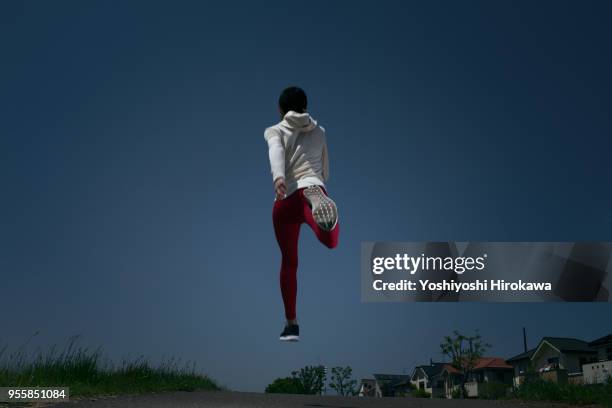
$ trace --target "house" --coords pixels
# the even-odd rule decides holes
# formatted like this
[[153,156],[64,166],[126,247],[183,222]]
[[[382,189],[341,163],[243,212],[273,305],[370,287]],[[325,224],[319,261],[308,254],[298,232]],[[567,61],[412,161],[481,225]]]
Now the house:
[[537,372],[543,372],[558,368],[566,370],[568,374],[577,373],[581,373],[583,364],[594,361],[596,358],[597,352],[591,348],[587,342],[582,340],[570,338],[544,337],[536,348],[531,358],[532,363]]
[[589,345],[592,349],[596,351],[596,357],[597,361],[585,364],[582,366],[583,376],[583,382],[586,384],[604,383],[609,377],[612,377],[612,334],[608,335],[590,342]]
[[439,397],[444,396],[444,382],[440,375],[446,363],[437,363],[430,360],[430,365],[423,365],[415,367],[411,375],[411,382],[414,388],[424,390],[429,393],[432,397]]
[[439,377],[444,382],[444,390],[443,395],[447,398],[453,398],[453,394],[460,392],[461,384],[465,379],[465,386],[468,397],[477,397],[481,394],[485,384],[492,383],[498,383],[507,384],[508,388],[512,386],[513,368],[503,358],[495,357],[480,357],[469,374],[465,377],[464,373],[456,368],[449,364],[445,364]]
[[382,392],[376,380],[374,379],[361,379],[361,384],[359,388],[359,393],[357,394],[361,397],[382,397]]
[[531,357],[535,351],[535,348],[510,358],[505,361],[513,367],[513,385],[518,388],[525,380],[526,375],[531,363]]
[[612,334],[608,334],[608,335],[595,340],[589,343],[588,345],[597,352],[597,357],[598,361],[612,361]]
[[529,366],[545,380],[561,383],[570,382],[582,383],[582,365],[596,361],[597,351],[593,348],[585,341],[573,338],[555,337],[543,337],[535,348],[506,360],[506,362],[512,366],[514,371],[514,385],[518,386],[523,383]]
[[605,361],[597,362],[583,365],[583,384],[592,384],[605,383],[609,377],[612,377],[612,360]]
[[489,383],[506,384],[508,389],[511,388],[513,381],[513,367],[507,363],[503,358],[495,357],[481,357],[476,363],[473,369],[468,375],[467,380],[465,385],[468,397],[477,397],[482,393],[484,385]]
[[412,386],[409,375],[381,374],[374,374],[376,385],[380,390],[381,396],[402,396],[411,391]]
[[443,367],[441,372],[438,376],[443,383],[444,384],[443,397],[450,399],[453,398],[455,393],[460,391],[460,389],[462,382],[462,372],[449,364],[445,364]]

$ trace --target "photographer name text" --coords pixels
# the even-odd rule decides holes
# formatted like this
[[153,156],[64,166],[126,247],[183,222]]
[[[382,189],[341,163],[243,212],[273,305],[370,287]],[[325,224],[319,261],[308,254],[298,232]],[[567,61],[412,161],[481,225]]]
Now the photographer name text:
[[473,291],[552,291],[552,286],[550,282],[525,282],[521,280],[516,281],[494,280],[477,280],[473,282],[457,282],[453,280],[446,280],[433,282],[429,280],[410,281],[405,279],[395,282],[387,282],[379,279],[373,281],[373,289],[377,291],[444,291],[448,292]]

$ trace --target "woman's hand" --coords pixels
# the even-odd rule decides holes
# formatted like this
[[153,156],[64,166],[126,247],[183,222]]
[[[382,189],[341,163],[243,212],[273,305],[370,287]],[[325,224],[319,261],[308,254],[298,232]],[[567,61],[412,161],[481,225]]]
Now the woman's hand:
[[282,177],[280,177],[276,179],[274,183],[274,187],[276,195],[276,200],[280,200],[286,198],[286,190],[285,179]]

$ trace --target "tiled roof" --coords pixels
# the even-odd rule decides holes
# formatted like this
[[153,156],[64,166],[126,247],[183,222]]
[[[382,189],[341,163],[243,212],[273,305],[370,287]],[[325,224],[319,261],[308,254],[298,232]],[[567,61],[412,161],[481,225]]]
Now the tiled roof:
[[503,358],[495,357],[481,357],[477,362],[474,368],[474,370],[490,368],[493,369],[510,369],[513,367],[506,363],[506,362]]
[[[474,367],[474,370],[489,369],[512,369],[512,366],[508,365],[503,358],[495,357],[483,357],[478,359]],[[444,364],[443,370],[445,370],[451,374],[461,374],[461,371],[454,367],[450,364]]]
[[591,346],[595,344],[601,344],[608,338],[608,341],[612,341],[612,334],[596,340],[590,343],[579,339],[559,337],[543,337],[541,341],[539,342],[537,347],[512,357],[505,361],[510,362],[526,359],[530,359],[543,341],[546,341],[562,352],[577,352],[594,353],[595,351]]
[[429,365],[419,366],[426,374],[428,377],[432,377],[440,373],[443,369],[445,365],[445,363],[434,363]]
[[461,371],[457,369],[450,364],[444,364],[443,370],[445,370],[452,374],[460,374],[461,372]]
[[590,342],[590,343],[587,344],[592,347],[606,344],[611,343],[612,343],[612,334],[608,334],[610,335],[605,336]]
[[530,359],[536,349],[534,348],[530,350],[527,350],[529,351],[517,355],[506,360],[506,362],[516,361],[526,359]]
[[546,341],[562,352],[595,352],[589,345],[586,341],[581,340],[573,338],[551,337],[544,337],[541,341]]
[[411,375],[407,375],[387,374],[373,374],[376,380],[383,381],[391,381],[410,380]]

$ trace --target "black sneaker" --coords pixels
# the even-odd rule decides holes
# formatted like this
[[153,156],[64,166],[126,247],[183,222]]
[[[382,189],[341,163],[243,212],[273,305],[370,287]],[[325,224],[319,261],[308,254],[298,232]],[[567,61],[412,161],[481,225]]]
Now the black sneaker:
[[325,230],[330,231],[335,227],[338,221],[338,212],[337,207],[334,201],[324,193],[320,187],[315,184],[304,189],[303,193],[311,208],[313,217],[318,226]]
[[299,325],[297,324],[292,324],[290,325],[286,325],[283,331],[280,336],[279,340],[284,341],[299,341]]

